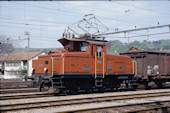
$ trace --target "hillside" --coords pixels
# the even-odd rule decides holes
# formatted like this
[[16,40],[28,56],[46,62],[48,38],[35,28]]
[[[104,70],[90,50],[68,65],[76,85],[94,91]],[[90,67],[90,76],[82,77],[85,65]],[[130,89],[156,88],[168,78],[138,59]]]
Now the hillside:
[[161,50],[159,49],[165,50],[169,50],[170,48],[170,39],[166,40],[152,41],[150,41],[149,42],[143,41],[144,42],[135,41],[128,44],[125,44],[118,40],[110,41],[108,43],[107,52],[113,54],[117,54],[122,51],[126,51],[132,47],[136,46],[139,47],[144,50]]

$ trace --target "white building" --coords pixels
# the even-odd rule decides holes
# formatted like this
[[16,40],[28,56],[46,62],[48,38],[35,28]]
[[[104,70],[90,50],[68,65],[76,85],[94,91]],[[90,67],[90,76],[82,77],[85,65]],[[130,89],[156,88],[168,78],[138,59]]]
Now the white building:
[[[2,54],[0,56],[0,71],[1,76],[0,78],[4,77],[2,78],[6,79],[13,78],[18,78],[26,76],[22,74],[26,73],[24,74],[26,74],[27,68],[27,61],[28,55],[27,57],[28,53],[26,52],[22,53],[18,53]],[[46,54],[40,51],[35,51],[37,52],[29,52],[29,75],[27,76],[31,76],[32,70],[32,61],[33,59],[37,59],[39,55],[41,55]]]

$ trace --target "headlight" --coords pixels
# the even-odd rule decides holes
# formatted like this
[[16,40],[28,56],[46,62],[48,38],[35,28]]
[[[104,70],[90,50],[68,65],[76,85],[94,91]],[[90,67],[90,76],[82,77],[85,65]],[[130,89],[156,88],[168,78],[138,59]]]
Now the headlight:
[[45,73],[47,70],[47,68],[44,68]]

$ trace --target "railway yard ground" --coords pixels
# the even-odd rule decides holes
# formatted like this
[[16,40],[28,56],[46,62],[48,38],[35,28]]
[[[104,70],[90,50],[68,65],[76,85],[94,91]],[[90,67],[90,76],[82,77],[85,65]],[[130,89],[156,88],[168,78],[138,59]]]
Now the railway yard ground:
[[[52,94],[50,94],[46,92],[38,92],[38,89],[33,85],[31,85],[32,81],[25,82],[21,81],[5,81],[1,82],[0,97],[0,108],[1,112],[11,112],[11,113],[15,112],[24,113],[24,112],[31,113],[33,112],[36,113],[44,112],[42,113],[61,112],[59,113],[68,112],[85,112],[92,113],[90,112],[97,113],[116,113],[139,112],[143,113],[147,112],[156,113],[162,113],[160,112],[166,113],[170,112],[170,90],[169,88],[165,89],[139,90],[135,91],[126,91],[112,92],[98,93],[88,94],[70,95],[66,95],[68,96],[62,95],[56,96]],[[11,83],[13,87],[10,87],[9,83]]]

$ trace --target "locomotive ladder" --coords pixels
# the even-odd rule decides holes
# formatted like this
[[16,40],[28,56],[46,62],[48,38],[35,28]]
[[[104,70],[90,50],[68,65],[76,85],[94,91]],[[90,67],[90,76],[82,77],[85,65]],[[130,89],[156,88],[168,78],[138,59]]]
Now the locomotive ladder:
[[98,87],[102,87],[103,85],[103,75],[96,75],[95,82],[95,86]]
[[[54,60],[53,60],[53,57],[50,57],[52,62],[52,72],[51,72],[52,75],[51,75],[50,81],[51,81],[52,88],[55,90],[56,93],[60,93],[60,92],[63,92],[65,90],[64,82],[62,81],[62,78],[61,75],[58,75],[56,76],[54,75]],[[63,58],[63,64],[64,64],[64,58]],[[63,70],[63,74],[64,74],[64,70]],[[64,65],[63,65],[64,66]],[[64,68],[63,69],[64,69]]]
[[56,91],[61,92],[63,90],[65,90],[64,82],[62,80],[61,76],[54,76],[52,77],[51,78],[51,82],[52,86]]
[[95,87],[100,88],[104,87],[103,86],[104,70],[104,52],[103,55],[103,75],[101,74],[97,74],[97,52],[95,52]]

